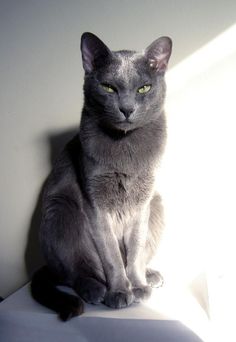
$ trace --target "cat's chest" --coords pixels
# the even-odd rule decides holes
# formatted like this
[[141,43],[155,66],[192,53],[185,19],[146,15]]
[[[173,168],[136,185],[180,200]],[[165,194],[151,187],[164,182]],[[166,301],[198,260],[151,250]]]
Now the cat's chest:
[[94,172],[87,180],[87,185],[90,196],[93,202],[101,208],[110,211],[115,211],[119,210],[126,208],[128,209],[134,206],[138,206],[141,204],[146,202],[151,195],[154,181],[153,175],[149,172],[143,172],[139,174],[133,175],[128,175],[123,173],[115,172],[107,172]]

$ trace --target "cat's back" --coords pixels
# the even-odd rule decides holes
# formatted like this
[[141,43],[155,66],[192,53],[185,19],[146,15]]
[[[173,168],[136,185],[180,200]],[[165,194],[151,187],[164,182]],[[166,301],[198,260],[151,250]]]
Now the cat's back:
[[44,192],[45,197],[52,196],[56,194],[64,194],[77,193],[77,194],[83,191],[84,174],[83,169],[83,153],[79,136],[77,133],[66,145],[55,161],[51,172],[46,182]]

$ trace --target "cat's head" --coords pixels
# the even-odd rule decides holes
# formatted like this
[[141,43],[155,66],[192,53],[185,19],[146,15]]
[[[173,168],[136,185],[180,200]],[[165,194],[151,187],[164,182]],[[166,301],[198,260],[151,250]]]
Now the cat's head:
[[138,128],[157,119],[162,111],[165,97],[165,85],[164,76],[171,53],[172,43],[170,38],[166,37],[162,37],[156,40],[141,53],[125,50],[116,52],[112,51],[97,37],[91,33],[83,33],[81,40],[81,46],[83,65],[85,72],[85,81],[84,85],[85,101],[85,107],[87,110],[100,125],[119,130],[128,131]]

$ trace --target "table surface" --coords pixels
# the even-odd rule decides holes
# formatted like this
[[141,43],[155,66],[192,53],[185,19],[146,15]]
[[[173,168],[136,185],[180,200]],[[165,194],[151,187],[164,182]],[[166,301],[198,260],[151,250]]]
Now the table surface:
[[[0,303],[0,341],[13,342],[36,342],[41,341],[45,342],[62,341],[70,342],[75,341],[88,342],[92,341],[101,342],[135,341],[166,342],[199,342],[204,341],[192,329],[188,328],[189,324],[183,323],[185,315],[193,323],[206,322],[206,316],[196,301],[189,297],[186,301],[179,295],[174,294],[164,288],[160,289],[154,289],[151,297],[148,302],[140,304],[134,304],[127,308],[117,310],[109,308],[103,305],[85,305],[85,313],[79,317],[76,317],[65,323],[60,321],[55,313],[35,302],[30,294],[29,283]],[[172,299],[177,298],[177,302]]]

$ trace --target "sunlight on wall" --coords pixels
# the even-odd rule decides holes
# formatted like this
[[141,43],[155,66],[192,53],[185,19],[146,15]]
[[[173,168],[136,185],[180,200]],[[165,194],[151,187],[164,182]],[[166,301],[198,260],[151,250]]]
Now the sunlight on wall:
[[236,278],[232,274],[236,257],[234,231],[236,227],[235,208],[236,180],[236,162],[235,158],[236,136],[235,132],[236,128],[235,84],[236,74],[236,24],[168,72],[167,79],[168,90],[166,108],[168,115],[168,143],[160,171],[158,188],[163,198],[166,215],[166,230],[162,243],[158,261],[159,267],[165,276],[168,286],[175,288],[183,288],[192,284],[199,274],[204,273],[208,285],[209,297],[206,286],[199,290],[203,293],[202,304],[209,312],[215,332],[214,340],[226,340],[224,336],[220,338],[219,327],[223,328],[221,333],[226,334],[223,318],[229,325],[234,316],[230,308],[235,297],[232,284],[236,284]]

